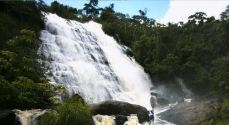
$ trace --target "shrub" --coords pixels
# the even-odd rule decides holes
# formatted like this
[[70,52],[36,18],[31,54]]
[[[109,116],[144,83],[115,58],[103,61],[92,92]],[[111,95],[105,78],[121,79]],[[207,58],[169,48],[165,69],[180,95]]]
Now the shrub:
[[67,100],[67,101],[53,108],[53,110],[51,110],[44,114],[38,121],[38,125],[91,125],[92,123],[92,114],[88,106],[83,103],[82,102],[81,97],[80,99],[78,95],[76,96],[72,96],[74,97]]

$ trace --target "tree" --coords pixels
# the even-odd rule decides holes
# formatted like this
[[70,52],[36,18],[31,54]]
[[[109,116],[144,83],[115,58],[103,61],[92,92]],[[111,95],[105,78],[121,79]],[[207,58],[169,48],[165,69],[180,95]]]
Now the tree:
[[41,64],[38,63],[37,59],[41,58],[37,55],[37,53],[38,41],[34,31],[32,31],[24,29],[25,30],[21,30],[21,34],[11,39],[7,42],[7,49],[5,50],[0,51],[0,57],[2,64],[4,64],[2,68],[0,68],[0,75],[5,76],[3,77],[9,81],[13,81],[19,76],[24,76],[34,80],[36,82],[40,82],[42,78],[43,80],[44,78],[44,73],[41,67]]
[[214,90],[218,91],[219,94],[221,94],[221,96],[229,96],[229,52],[226,56],[213,60],[212,65],[213,63],[213,67],[211,68],[212,74],[212,79],[211,77],[212,83],[213,81],[212,87],[214,87]]
[[87,4],[84,4],[85,7],[83,9],[86,13],[86,15],[90,18],[92,18],[98,16],[100,12],[102,9],[97,7],[98,3],[98,0],[89,0],[91,1]]
[[98,4],[98,0],[90,0],[89,4],[94,5],[92,6],[97,6]]
[[102,11],[100,18],[102,21],[110,22],[114,22],[117,18],[116,19],[114,8],[114,4],[110,4],[110,6],[109,7],[105,7]]
[[229,4],[226,8],[226,10],[220,14],[220,19],[223,20],[228,20],[229,18]]
[[46,8],[44,8],[44,11],[46,11],[50,12],[55,13],[59,16],[67,19],[78,19],[77,15],[78,13],[78,12],[77,8],[75,8],[65,5],[61,4],[56,1],[52,2],[50,7]]
[[0,99],[0,110],[7,109],[16,109],[14,108],[20,109],[24,109],[43,108],[47,108],[55,104],[60,101],[56,96],[62,93],[66,92],[65,88],[60,86],[49,84],[44,81],[43,83],[36,83],[30,79],[26,77],[19,77],[14,81],[10,83],[5,80],[1,75],[0,77],[0,94],[1,92]]
[[196,12],[195,14],[188,17],[189,20],[193,22],[197,22],[198,25],[204,25],[202,24],[206,21],[207,17],[206,13],[202,12]]

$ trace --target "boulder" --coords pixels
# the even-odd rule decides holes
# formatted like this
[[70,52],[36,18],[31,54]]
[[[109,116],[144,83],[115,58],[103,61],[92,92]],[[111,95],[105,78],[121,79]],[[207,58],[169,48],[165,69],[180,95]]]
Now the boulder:
[[[117,123],[122,123],[126,118],[124,117],[129,116],[132,114],[137,114],[139,122],[142,123],[148,121],[148,112],[146,108],[139,105],[132,104],[125,102],[117,101],[109,100],[111,101],[106,101],[96,104],[91,105],[93,111],[93,115],[98,115],[96,114],[105,115],[111,115],[116,116],[116,122]],[[121,121],[117,121],[119,118],[120,120]]]
[[205,100],[207,101],[191,102],[186,102],[180,103],[168,110],[157,115],[160,116],[160,119],[165,120],[169,122],[174,123],[178,125],[197,125],[201,122],[208,119],[218,112],[219,108],[220,109],[222,102],[218,100]]
[[122,125],[128,120],[127,117],[128,116],[122,115],[116,115],[115,120],[116,125]]
[[13,111],[11,110],[4,110],[0,111],[0,124],[3,125],[21,125],[20,121],[18,121],[17,117]]

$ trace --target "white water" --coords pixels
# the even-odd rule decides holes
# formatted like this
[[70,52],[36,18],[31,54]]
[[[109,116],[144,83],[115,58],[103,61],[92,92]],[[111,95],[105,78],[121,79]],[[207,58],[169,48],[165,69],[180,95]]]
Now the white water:
[[23,111],[16,109],[14,110],[13,110],[21,123],[21,125],[36,125],[36,118],[41,115],[43,115],[46,111],[47,110],[42,110],[38,109],[30,110]]
[[[114,116],[102,115],[95,115],[94,117],[93,115],[93,120],[95,124],[96,125],[115,125],[115,120],[114,122],[115,117]],[[149,125],[149,123],[147,122],[143,122],[145,123],[140,124],[138,120],[137,114],[130,114],[132,115],[128,116],[127,117],[128,120],[122,125]],[[168,122],[159,118],[160,117],[155,114],[155,118],[154,123],[151,123],[151,125],[175,125],[175,124]],[[170,108],[168,107],[172,107],[172,105],[170,105],[164,110],[160,112],[162,112],[167,110],[168,109]],[[173,104],[173,106],[176,105],[177,104]]]
[[115,117],[114,116],[102,115],[95,115],[97,116],[93,116],[93,120],[95,124],[96,125],[115,125],[115,120],[114,122]]
[[[124,54],[125,48],[117,43],[113,38],[103,33],[101,24],[90,22],[84,24],[74,21],[61,18],[54,14],[46,14],[46,29],[42,31],[40,38],[42,42],[39,48],[38,54],[45,56],[47,59],[44,64],[50,69],[46,74],[47,78],[49,79],[51,84],[64,85],[68,90],[70,95],[77,93],[81,95],[88,103],[97,103],[106,100],[118,100],[140,105],[150,109],[150,87],[153,86],[148,76],[140,65],[136,63],[134,59],[129,57]],[[92,117],[96,125],[114,125],[114,116],[105,116],[97,115]],[[128,120],[125,124],[129,125],[134,124],[140,125],[138,122],[138,118],[130,115]],[[154,123],[158,125],[162,124],[165,125],[170,125],[170,123],[161,120],[157,118]],[[141,125],[148,125],[148,123],[144,123]],[[155,113],[160,112],[156,110]]]
[[74,21],[61,18],[54,14],[46,14],[46,30],[41,31],[41,37],[42,43],[37,54],[44,55],[47,59],[46,66],[50,68],[49,72],[46,74],[51,84],[57,84],[65,86],[71,94],[79,93],[88,103],[97,103],[106,100],[118,100],[140,105],[150,109],[150,88],[152,85],[150,79],[141,66],[124,54],[125,48],[118,44],[114,39],[103,32],[100,24],[93,22],[89,22],[84,24]]
[[137,115],[133,114],[129,115],[131,116],[127,116],[128,121],[125,122],[124,125],[140,125],[138,119]]

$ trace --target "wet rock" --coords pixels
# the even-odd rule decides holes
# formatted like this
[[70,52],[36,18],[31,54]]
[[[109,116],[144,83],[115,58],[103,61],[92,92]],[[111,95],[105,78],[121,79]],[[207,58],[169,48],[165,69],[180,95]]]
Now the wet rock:
[[129,116],[132,114],[137,114],[139,122],[142,123],[146,121],[148,121],[148,112],[146,108],[138,105],[132,104],[126,102],[116,101],[110,100],[112,101],[106,101],[96,104],[91,105],[93,111],[93,115],[98,115],[96,114],[105,115],[112,115],[117,116],[115,117],[122,120],[118,121],[116,121],[121,123],[123,121],[124,117]]
[[217,112],[220,108],[222,103],[220,101],[216,100],[206,100],[208,101],[190,102],[191,103],[185,102],[178,104],[172,108],[165,112],[158,114],[159,115],[161,119],[174,123],[178,125],[197,125],[201,122],[208,119],[212,116],[217,113]]
[[115,120],[116,125],[122,125],[128,120],[127,117],[128,116],[122,115],[116,115]]
[[166,99],[164,98],[157,98],[157,103],[161,106],[165,106],[171,103]]

